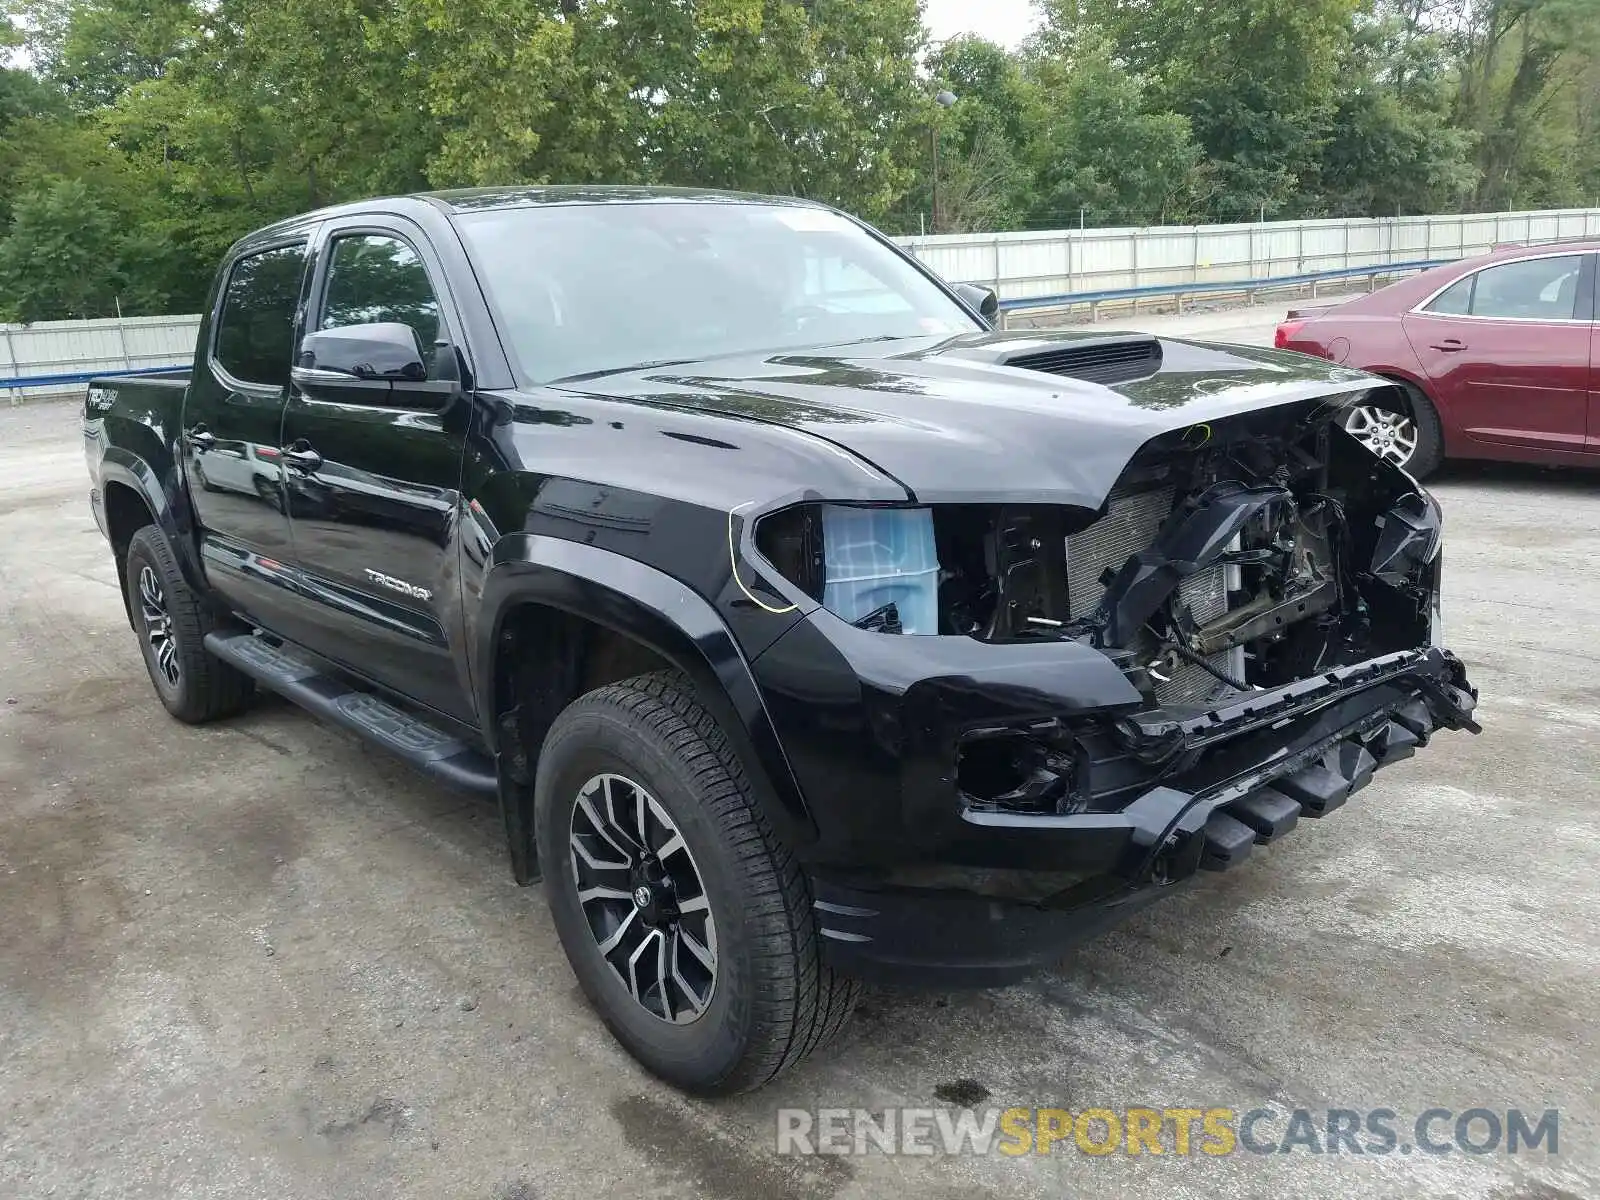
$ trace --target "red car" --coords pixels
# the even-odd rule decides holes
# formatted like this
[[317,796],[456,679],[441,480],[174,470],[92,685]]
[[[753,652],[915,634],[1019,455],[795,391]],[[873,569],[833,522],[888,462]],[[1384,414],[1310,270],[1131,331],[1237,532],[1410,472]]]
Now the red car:
[[1596,264],[1600,241],[1500,248],[1488,255],[1437,268],[1333,308],[1294,312],[1277,330],[1274,344],[1382,375],[1404,386],[1407,412],[1393,412],[1371,406],[1353,409],[1345,427],[1372,449],[1421,478],[1447,457],[1600,466],[1600,343],[1596,342]]

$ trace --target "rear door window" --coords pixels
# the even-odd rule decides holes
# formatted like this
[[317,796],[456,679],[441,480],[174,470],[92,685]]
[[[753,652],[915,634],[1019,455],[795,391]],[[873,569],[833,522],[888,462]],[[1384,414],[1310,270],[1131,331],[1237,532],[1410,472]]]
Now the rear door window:
[[1573,255],[1516,261],[1487,268],[1477,273],[1471,306],[1472,316],[1556,321],[1574,319],[1576,314],[1583,255]]
[[1441,315],[1469,315],[1475,277],[1469,275],[1448,288],[1427,305],[1424,311]]
[[226,286],[214,341],[214,359],[228,375],[241,382],[273,387],[286,386],[292,354],[293,335],[306,259],[304,243],[279,247],[240,258],[233,266]]

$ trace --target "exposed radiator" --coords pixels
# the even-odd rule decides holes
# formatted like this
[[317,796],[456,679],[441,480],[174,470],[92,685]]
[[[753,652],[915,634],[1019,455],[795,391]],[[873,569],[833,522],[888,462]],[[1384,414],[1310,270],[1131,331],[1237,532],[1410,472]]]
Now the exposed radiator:
[[[1106,515],[1084,531],[1067,539],[1068,608],[1073,617],[1085,616],[1097,607],[1106,590],[1101,578],[1120,569],[1129,557],[1150,546],[1173,509],[1176,492],[1169,487],[1143,491],[1114,490],[1108,498]],[[1188,606],[1198,625],[1217,619],[1227,611],[1226,567],[1218,566],[1185,579],[1179,587],[1180,602]],[[1170,680],[1156,683],[1156,696],[1162,703],[1191,703],[1204,700],[1223,687],[1219,680],[1197,665],[1179,660],[1164,672]],[[1242,666],[1242,652],[1237,650],[1218,653],[1208,660],[1216,669],[1237,678]]]
[[1150,546],[1173,508],[1175,493],[1172,487],[1133,492],[1118,489],[1113,491],[1108,498],[1106,515],[1083,531],[1067,538],[1068,599],[1070,615],[1075,618],[1087,615],[1096,608],[1105,591],[1102,579],[1108,568],[1114,573],[1133,555]]

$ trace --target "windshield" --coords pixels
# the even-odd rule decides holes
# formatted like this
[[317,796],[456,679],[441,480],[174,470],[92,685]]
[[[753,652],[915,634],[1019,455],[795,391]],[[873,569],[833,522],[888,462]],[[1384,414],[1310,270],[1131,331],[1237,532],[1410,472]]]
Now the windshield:
[[967,333],[981,326],[924,274],[848,219],[830,211],[794,206],[699,201],[578,205],[502,209],[457,215],[456,219],[516,367],[531,382],[548,382],[659,362],[689,360],[748,351],[778,351],[854,341]]

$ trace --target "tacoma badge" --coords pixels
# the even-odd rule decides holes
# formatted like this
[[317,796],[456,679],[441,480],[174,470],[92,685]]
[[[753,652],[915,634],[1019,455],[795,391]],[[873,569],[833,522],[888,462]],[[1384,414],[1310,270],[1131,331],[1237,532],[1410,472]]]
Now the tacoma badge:
[[415,599],[426,601],[431,599],[432,594],[430,590],[387,575],[371,569],[366,569],[365,573],[375,584]]

